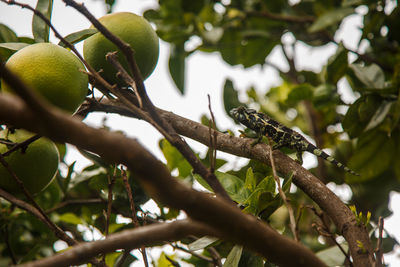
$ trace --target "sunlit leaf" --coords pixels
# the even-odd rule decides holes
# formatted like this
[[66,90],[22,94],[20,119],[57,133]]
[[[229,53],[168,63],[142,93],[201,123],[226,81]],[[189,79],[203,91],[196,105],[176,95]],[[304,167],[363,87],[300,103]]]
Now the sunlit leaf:
[[245,186],[247,188],[251,191],[252,191],[256,188],[257,184],[257,181],[255,176],[254,175],[252,168],[248,168],[246,175]]
[[214,237],[210,237],[207,236],[200,238],[193,242],[189,244],[188,245],[189,250],[194,251],[199,250],[205,248],[209,246],[218,240],[218,239]]
[[72,213],[64,213],[58,217],[59,220],[64,222],[76,225],[81,224],[85,224],[85,222],[79,217]]
[[[339,248],[338,246],[332,246],[332,247],[322,250],[316,253],[316,256],[322,260],[327,266],[342,266],[346,257],[343,253]],[[341,247],[347,252],[348,248],[347,244],[341,244]]]
[[237,267],[239,263],[243,248],[244,247],[240,246],[236,245],[237,246],[234,246],[228,255],[225,262],[224,261],[223,267]]
[[[242,203],[246,201],[250,194],[249,190],[244,186],[244,181],[239,178],[235,176],[230,174],[217,171],[216,170],[215,174],[217,178],[230,197],[235,201],[239,203]],[[194,176],[197,181],[205,188],[210,191],[212,191],[211,187],[208,184],[200,175],[195,174]]]
[[179,170],[179,176],[184,178],[190,175],[192,170],[192,167],[189,163],[176,148],[169,143],[166,139],[162,139],[159,143],[159,146],[165,157],[167,161],[167,165],[168,167],[171,171],[175,169]]

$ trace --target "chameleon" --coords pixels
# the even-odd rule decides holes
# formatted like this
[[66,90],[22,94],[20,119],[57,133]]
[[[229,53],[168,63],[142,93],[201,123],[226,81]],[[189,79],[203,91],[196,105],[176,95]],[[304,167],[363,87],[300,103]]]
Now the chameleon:
[[261,141],[262,136],[266,136],[272,139],[275,143],[272,147],[273,150],[285,147],[296,150],[297,161],[302,165],[302,153],[306,151],[311,153],[326,160],[337,167],[353,175],[359,176],[360,175],[343,164],[339,162],[334,158],[312,144],[304,137],[299,133],[293,130],[264,114],[243,106],[240,106],[229,111],[234,120],[239,122],[255,132],[256,132],[259,138],[257,142]]

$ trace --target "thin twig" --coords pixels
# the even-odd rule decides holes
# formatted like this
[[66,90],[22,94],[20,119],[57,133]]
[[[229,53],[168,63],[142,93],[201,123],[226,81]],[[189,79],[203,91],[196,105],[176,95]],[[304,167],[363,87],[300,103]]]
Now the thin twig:
[[199,254],[181,246],[177,245],[178,244],[168,243],[175,249],[180,250],[184,252],[188,253],[198,258],[211,263],[214,263],[214,260],[212,258],[205,256],[201,254]]
[[[210,171],[213,172],[214,172],[216,164],[216,157],[217,149],[216,151],[217,141],[217,136],[216,131],[217,133],[215,119],[214,115],[212,111],[211,104],[210,96],[211,95],[207,94],[208,98],[208,106],[211,118],[209,124],[210,145],[210,150],[209,154],[210,162]],[[211,130],[213,127],[214,131]]]
[[65,207],[69,205],[79,205],[98,204],[104,203],[106,202],[102,199],[98,198],[92,198],[90,199],[69,199],[64,201],[60,203],[56,206],[45,211],[48,214],[53,212],[57,210]]
[[250,11],[246,12],[247,17],[248,16],[259,17],[267,18],[273,20],[282,21],[290,23],[311,23],[315,21],[315,18],[311,16],[295,16],[279,14],[275,14],[265,9],[261,11]]
[[35,141],[41,137],[40,135],[35,135],[27,139],[22,142],[16,143],[13,144],[13,147],[12,147],[7,151],[2,154],[3,157],[5,157],[9,155],[13,152],[19,149],[20,148],[22,148],[22,150],[25,150],[27,146]]
[[324,218],[324,214],[323,212],[319,212],[315,207],[311,206],[307,206],[320,220],[322,222],[322,226],[321,224],[317,224],[315,223],[312,225],[320,235],[327,237],[334,242],[334,243],[341,251],[345,256],[347,261],[350,266],[354,266],[353,265],[351,261],[350,256],[345,250],[337,241],[334,234],[330,232],[329,227],[327,224],[326,220]]
[[110,177],[109,173],[107,176],[108,180],[108,191],[107,210],[105,215],[106,219],[105,231],[105,235],[106,237],[109,233],[109,226],[111,214],[112,206],[112,202],[113,196],[112,192],[116,179],[116,172],[117,168],[115,165],[114,168],[113,175]]
[[[128,195],[130,205],[131,213],[131,218],[136,228],[138,228],[140,225],[138,221],[138,220],[135,207],[135,203],[134,203],[132,191],[129,183],[128,178],[124,169],[121,167],[122,178]],[[140,246],[142,247],[138,250],[141,252],[145,266],[147,267],[149,266],[146,251],[145,246]]]
[[383,236],[384,224],[384,220],[382,216],[380,216],[379,219],[378,223],[379,231],[379,235],[375,252],[376,258],[376,266],[379,267],[384,266],[383,250],[382,246],[383,242]]
[[[282,189],[279,178],[277,174],[275,166],[274,159],[271,146],[269,146],[269,150],[271,166],[273,172],[273,176],[277,185],[278,189],[278,191],[284,203],[288,209],[289,216],[290,222],[290,227],[295,241],[299,241],[299,238],[298,233],[296,230],[296,222],[292,206],[291,205],[287,199],[286,195]],[[273,143],[272,142],[268,136],[268,139],[269,143]]]
[[180,264],[176,261],[169,257],[168,255],[164,254],[165,258],[169,261],[172,266],[176,267],[180,267]]
[[[113,192],[112,194],[113,187],[115,183],[116,179],[116,176],[117,166],[114,166],[114,170],[112,175],[111,178],[109,173],[107,174],[108,184],[108,192],[107,207],[107,211],[104,211],[103,209],[104,216],[106,220],[105,225],[105,238],[106,236],[106,239],[109,234],[109,227],[111,214],[112,208]],[[104,264],[106,260],[106,253],[104,253],[102,258],[101,260]]]

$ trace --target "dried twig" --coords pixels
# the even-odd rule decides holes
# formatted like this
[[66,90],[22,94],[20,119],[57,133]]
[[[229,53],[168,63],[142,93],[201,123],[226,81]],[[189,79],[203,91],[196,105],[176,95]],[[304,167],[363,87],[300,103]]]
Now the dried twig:
[[[269,150],[271,166],[273,172],[273,176],[277,185],[278,189],[278,191],[284,203],[288,209],[289,216],[290,222],[290,226],[293,236],[296,241],[300,241],[299,240],[298,232],[296,230],[296,222],[294,214],[293,209],[287,198],[285,193],[282,189],[279,178],[277,174],[275,166],[274,159],[271,146],[269,146]],[[270,144],[272,142],[268,136],[268,140]]]
[[[124,169],[122,168],[121,167],[122,177],[128,196],[130,205],[131,213],[131,218],[136,228],[140,226],[138,220],[135,207],[135,203],[134,203],[132,191],[129,183],[128,178]],[[149,266],[146,251],[145,246],[142,245],[140,249],[138,250],[141,252],[145,266],[147,267]]]
[[[209,155],[210,161],[210,171],[213,172],[214,172],[216,163],[216,157],[217,149],[216,151],[217,141],[217,136],[216,131],[217,133],[215,119],[214,115],[212,111],[211,104],[210,96],[208,93],[208,101],[209,105],[208,106],[211,118],[209,124],[210,147]],[[214,131],[210,130],[213,129]]]
[[382,216],[380,216],[379,219],[378,223],[379,235],[375,251],[376,259],[376,266],[379,267],[384,266],[383,250],[382,246],[383,236],[384,224],[384,220]]
[[7,151],[2,154],[3,157],[5,157],[9,155],[13,152],[21,148],[23,150],[25,150],[27,146],[37,140],[42,136],[39,135],[35,135],[22,142],[17,143],[13,143],[13,147],[12,147]]
[[338,247],[345,256],[347,261],[350,266],[354,266],[353,265],[351,261],[350,256],[338,242],[337,242],[335,234],[331,233],[329,229],[329,226],[324,218],[324,213],[318,210],[312,206],[307,206],[320,220],[323,224],[317,224],[315,223],[312,225],[320,235],[327,237]]
[[177,245],[178,244],[168,243],[175,249],[180,250],[184,252],[188,253],[198,258],[211,263],[214,263],[214,260],[212,258],[205,256],[201,254],[199,254],[188,249],[184,247]]

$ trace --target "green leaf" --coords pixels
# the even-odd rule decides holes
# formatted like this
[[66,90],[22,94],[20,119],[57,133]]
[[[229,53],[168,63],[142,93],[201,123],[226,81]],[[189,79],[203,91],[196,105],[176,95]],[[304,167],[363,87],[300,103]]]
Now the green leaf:
[[200,238],[193,242],[189,244],[188,243],[188,248],[190,251],[194,251],[199,250],[205,248],[209,246],[218,240],[218,238],[206,236]]
[[81,218],[76,215],[72,213],[65,213],[61,215],[60,215],[58,219],[61,221],[72,224],[76,225],[81,224],[85,224],[85,223]]
[[287,105],[291,105],[292,106],[303,100],[308,100],[312,99],[313,93],[313,87],[309,84],[305,83],[296,86],[290,89],[290,91],[287,96],[286,103]]
[[381,174],[385,171],[388,170],[396,156],[396,147],[393,138],[388,137],[387,133],[376,130],[362,136],[364,137],[359,140],[359,145],[354,154],[350,159],[347,164],[349,168],[354,170],[360,174],[360,176],[351,175],[346,173],[346,177],[345,178],[346,182],[352,183],[361,182],[373,179]]
[[8,43],[0,43],[0,58],[4,61],[6,61],[12,54],[21,49],[31,44],[16,42],[17,43],[11,42]]
[[97,165],[93,165],[86,168],[81,172],[77,174],[71,179],[70,184],[70,188],[71,188],[82,182],[83,182],[97,176],[104,176],[107,174],[107,170],[105,168],[96,166]]
[[394,104],[393,102],[383,101],[381,105],[377,108],[375,113],[370,120],[368,125],[366,126],[365,131],[367,131],[376,127],[384,121],[387,117],[387,115],[391,109],[392,105]]
[[[48,42],[49,40],[49,26],[39,17],[35,15],[34,15],[32,19],[32,31],[34,38],[36,42]],[[52,10],[53,4],[53,0],[38,0],[37,4],[35,9],[40,12],[49,20],[51,19]]]
[[226,79],[224,86],[223,97],[224,101],[224,105],[226,113],[230,116],[229,110],[230,112],[230,110],[239,106],[243,104],[238,100],[238,93],[235,88],[234,89],[233,83],[230,79]]
[[[65,40],[70,43],[73,44],[79,43],[79,42],[84,40],[98,32],[98,30],[96,29],[83,29],[85,30],[78,31],[70,34],[64,37]],[[65,43],[62,41],[61,41],[57,44],[63,47],[67,47]]]
[[0,43],[0,47],[6,49],[13,51],[14,51],[14,52],[19,50],[31,44],[26,43],[22,43],[16,42],[17,43],[10,42],[8,43]]
[[185,65],[186,53],[184,49],[184,45],[182,44],[177,45],[175,44],[171,44],[169,62],[169,71],[172,78],[175,84],[179,90],[181,94],[184,94],[185,90]]
[[[119,257],[116,260],[115,264],[112,266],[127,267],[131,266],[131,262],[132,263],[138,260],[136,257],[129,253],[127,256],[123,256],[123,253],[120,253]],[[125,261],[121,264],[120,261],[123,260]]]
[[106,162],[99,156],[91,152],[87,151],[83,149],[78,148],[78,150],[84,157],[88,159],[94,163],[99,165],[105,168],[107,168],[111,165]]
[[352,64],[350,65],[350,69],[354,72],[355,76],[366,86],[369,88],[376,88],[380,89],[385,87],[385,78],[384,73],[381,68],[377,65],[373,63],[374,64],[372,64],[368,66],[364,66],[357,64]]
[[248,167],[246,174],[245,187],[251,191],[255,190],[255,189],[257,185],[257,180],[255,176],[251,167],[249,169]]
[[233,65],[242,64],[246,68],[258,64],[265,64],[265,59],[278,42],[270,37],[270,33],[265,30],[247,30],[241,31],[234,29],[225,29],[223,36],[219,42],[217,47],[220,52],[222,57],[228,64]]
[[18,42],[18,38],[14,31],[13,31],[7,26],[1,23],[0,24],[0,43],[7,43],[14,42]]
[[318,19],[309,27],[308,32],[310,33],[314,33],[326,28],[329,26],[333,25],[341,21],[347,16],[353,13],[354,13],[354,8],[349,7],[345,7],[345,8],[334,9],[325,13],[318,17]]
[[342,125],[344,129],[349,135],[352,139],[362,134],[364,130],[370,122],[372,117],[376,114],[377,110],[381,104],[382,100],[380,96],[376,94],[372,94],[363,96],[351,105],[346,114],[343,120]]
[[238,267],[264,267],[263,257],[259,256],[254,253],[244,250],[243,249],[242,253]]
[[[332,246],[332,247],[322,250],[315,254],[320,259],[328,266],[342,266],[344,262],[345,258],[345,256],[342,251],[337,247],[339,246]],[[341,247],[347,252],[348,248],[347,244],[341,244]]]
[[[243,180],[242,180],[236,176],[230,174],[217,171],[216,170],[215,174],[217,178],[230,197],[235,201],[239,203],[244,203],[249,196],[250,195],[250,191],[244,186],[244,184]],[[212,189],[208,184],[200,175],[196,174],[194,174],[195,179],[205,188],[210,191],[212,191]]]
[[324,83],[317,87],[315,89],[313,93],[313,103],[316,107],[320,107],[326,105],[330,105],[335,102],[339,99],[339,95],[337,94],[337,90],[336,86],[333,85],[328,83]]
[[244,210],[245,211],[252,214],[257,215],[268,206],[270,205],[271,201],[273,201],[275,194],[275,186],[276,188],[275,182],[272,176],[267,176],[259,183],[253,191],[251,191],[251,195],[246,199],[245,204],[248,205]]
[[65,194],[68,189],[74,169],[76,162],[75,160],[73,163],[68,166],[68,170],[67,175],[63,180],[62,184],[61,182],[61,188]]
[[336,53],[328,59],[328,63],[326,69],[326,73],[325,78],[326,82],[333,84],[337,84],[337,83],[345,74],[348,68],[348,52],[344,47],[342,43],[341,42],[337,48]]
[[228,255],[225,262],[224,261],[223,267],[237,267],[239,263],[243,248],[242,246],[235,245],[237,246],[234,246]]
[[167,167],[168,167],[170,171],[177,169],[179,173],[179,176],[184,178],[190,175],[192,171],[192,167],[177,149],[169,143],[166,139],[162,139],[159,143],[159,146],[165,157],[167,161]]

